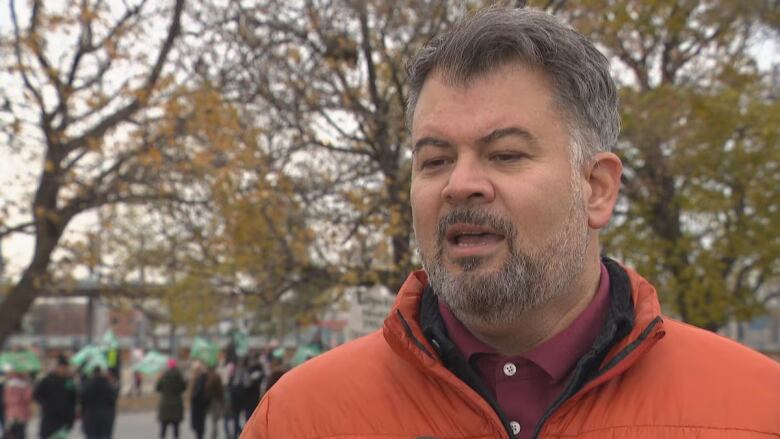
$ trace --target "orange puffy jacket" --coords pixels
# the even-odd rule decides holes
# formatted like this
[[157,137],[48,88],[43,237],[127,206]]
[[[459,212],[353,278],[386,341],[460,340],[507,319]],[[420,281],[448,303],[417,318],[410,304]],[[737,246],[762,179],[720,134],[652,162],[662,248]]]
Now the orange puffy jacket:
[[[623,283],[629,309],[633,309],[633,324],[603,352],[594,370],[582,372],[587,378],[553,406],[537,428],[539,438],[780,438],[780,364],[741,345],[707,331],[664,317],[662,321],[655,288],[639,275],[608,260],[611,285]],[[419,318],[427,278],[423,272],[414,272],[404,283],[382,330],[339,347],[290,371],[266,394],[243,431],[241,439],[366,438],[509,438],[508,429],[499,409],[445,366],[439,352],[424,334]],[[614,285],[611,292],[613,303],[616,298]]]

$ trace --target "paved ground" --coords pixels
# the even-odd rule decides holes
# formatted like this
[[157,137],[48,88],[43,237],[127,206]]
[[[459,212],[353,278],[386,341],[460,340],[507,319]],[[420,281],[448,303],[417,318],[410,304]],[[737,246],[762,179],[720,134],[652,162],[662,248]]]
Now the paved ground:
[[[119,414],[114,431],[113,439],[155,439],[159,437],[159,427],[157,423],[154,411],[146,411],[142,412],[128,413]],[[189,420],[185,419],[180,426],[180,434],[179,439],[195,439],[189,426]],[[36,417],[28,425],[28,439],[37,439],[39,421]],[[71,433],[71,439],[82,439],[81,425],[78,423]],[[220,430],[218,439],[225,439],[224,431]],[[210,430],[207,430],[206,438],[210,439]],[[167,437],[172,439],[172,432],[169,431]]]

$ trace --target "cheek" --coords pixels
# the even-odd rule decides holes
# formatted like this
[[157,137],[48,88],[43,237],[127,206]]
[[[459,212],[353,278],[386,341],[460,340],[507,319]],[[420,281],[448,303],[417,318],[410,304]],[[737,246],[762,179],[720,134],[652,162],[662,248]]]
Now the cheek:
[[435,231],[437,225],[441,203],[438,194],[430,188],[417,186],[413,183],[410,195],[410,200],[412,212],[413,225],[418,245],[425,246],[434,239]]
[[[537,190],[514,191],[507,201],[509,213],[518,233],[518,241],[533,242],[543,241],[550,230],[558,227],[569,216],[571,200],[567,188],[546,186]],[[559,192],[564,190],[566,193]]]

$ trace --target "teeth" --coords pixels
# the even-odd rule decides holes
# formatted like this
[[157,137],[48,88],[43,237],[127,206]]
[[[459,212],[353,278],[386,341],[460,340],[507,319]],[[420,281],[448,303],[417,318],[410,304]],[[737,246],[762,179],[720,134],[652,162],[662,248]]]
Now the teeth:
[[487,234],[485,233],[466,233],[456,236],[455,240],[455,244],[459,246],[461,238],[465,237],[478,236],[483,236]]

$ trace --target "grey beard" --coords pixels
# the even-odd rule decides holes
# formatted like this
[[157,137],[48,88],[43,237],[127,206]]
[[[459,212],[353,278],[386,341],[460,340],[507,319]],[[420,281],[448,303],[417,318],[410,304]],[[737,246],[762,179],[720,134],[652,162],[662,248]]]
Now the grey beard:
[[[470,210],[453,212],[442,220],[437,238],[437,255],[432,260],[422,255],[423,267],[428,275],[430,283],[437,295],[463,323],[471,322],[492,325],[514,321],[528,311],[539,307],[566,290],[582,270],[587,243],[587,226],[581,221],[585,212],[573,204],[571,214],[562,228],[541,248],[531,253],[520,252],[515,247],[515,229],[512,223],[482,212]],[[480,273],[476,270],[485,262],[487,258],[477,257],[461,258],[454,262],[461,266],[462,273],[457,275],[450,274],[443,262],[443,250],[444,236],[447,226],[457,222],[463,222],[490,226],[504,234],[510,255],[497,271]]]
[[546,294],[538,288],[541,278],[539,272],[523,258],[515,254],[509,257],[498,272],[478,274],[474,270],[482,263],[474,258],[468,258],[473,260],[459,261],[464,272],[459,275],[451,275],[441,263],[424,264],[431,285],[436,293],[447,305],[454,314],[462,321],[468,322],[476,320],[488,324],[495,324],[512,320],[522,313],[539,305]]

